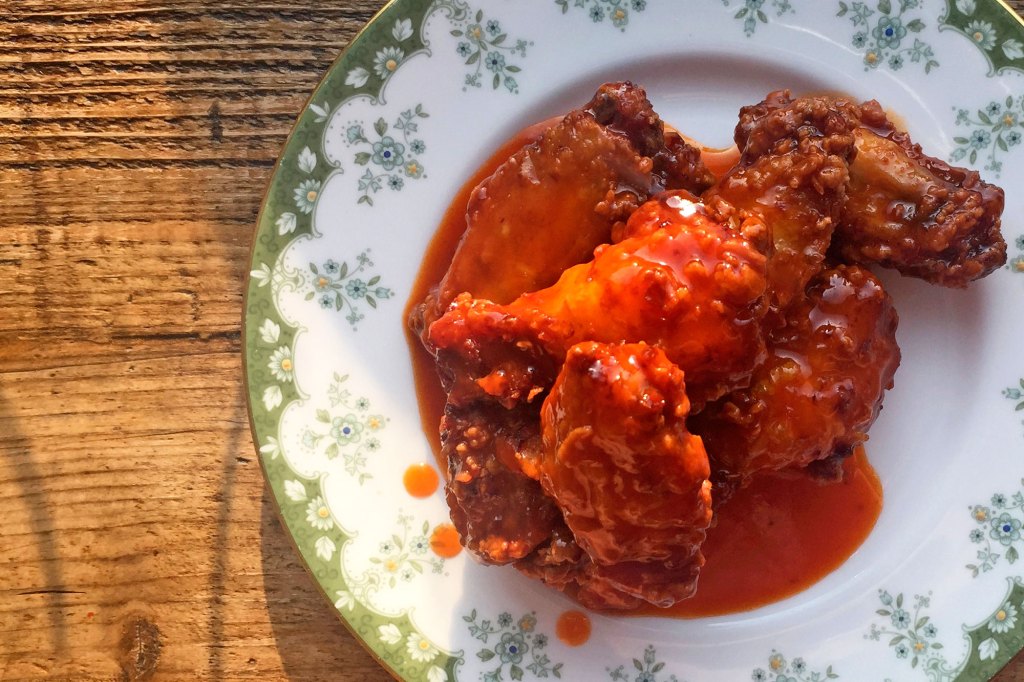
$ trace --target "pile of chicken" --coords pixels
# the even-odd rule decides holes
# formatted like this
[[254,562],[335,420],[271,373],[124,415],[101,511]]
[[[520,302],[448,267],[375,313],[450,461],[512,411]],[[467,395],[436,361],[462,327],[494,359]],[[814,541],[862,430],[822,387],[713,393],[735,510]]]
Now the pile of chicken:
[[573,595],[590,608],[666,607],[693,595],[704,559],[700,549],[716,507],[759,472],[799,467],[820,478],[842,476],[841,460],[864,440],[899,363],[896,310],[880,282],[865,266],[880,265],[942,285],[962,287],[1004,264],[1006,247],[999,230],[1004,194],[975,173],[929,157],[890,122],[876,101],[857,104],[839,97],[792,97],[784,90],[741,110],[735,136],[740,160],[717,181],[702,163],[699,151],[662,124],[641,88],[613,82],[513,156],[473,192],[467,210],[467,229],[445,277],[409,320],[433,355],[448,399],[440,430],[448,465],[447,500],[465,546],[484,564],[507,564]]

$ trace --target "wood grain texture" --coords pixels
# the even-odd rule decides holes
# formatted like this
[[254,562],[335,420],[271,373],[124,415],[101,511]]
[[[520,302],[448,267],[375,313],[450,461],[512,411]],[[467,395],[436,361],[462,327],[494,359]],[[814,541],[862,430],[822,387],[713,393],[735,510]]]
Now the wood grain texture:
[[[293,121],[330,62],[380,6],[382,0],[107,0],[5,0],[0,15],[0,320],[0,672],[1,680],[390,680],[347,632],[299,563],[269,501],[250,438],[242,386],[240,320],[249,246],[264,187]],[[1024,682],[1024,659],[1019,658],[997,679]]]

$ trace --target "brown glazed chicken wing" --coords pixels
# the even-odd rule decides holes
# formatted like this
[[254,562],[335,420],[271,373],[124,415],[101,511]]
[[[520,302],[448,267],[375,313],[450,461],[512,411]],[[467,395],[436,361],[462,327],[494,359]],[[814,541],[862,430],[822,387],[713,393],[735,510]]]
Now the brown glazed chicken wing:
[[599,602],[600,590],[592,583],[599,578],[607,589],[666,608],[692,594],[703,558],[699,550],[711,519],[710,469],[701,439],[688,433],[685,422],[689,409],[682,372],[669,361],[662,349],[645,344],[609,344],[586,342],[570,347],[563,367],[541,410],[543,449],[535,471],[546,493],[555,500],[573,537],[593,565],[580,587],[583,602],[593,606],[615,605]]
[[1004,206],[1003,189],[984,182],[976,171],[951,166],[922,152],[906,133],[895,131],[886,119],[858,129],[856,135],[856,156],[850,167],[850,186],[847,203],[834,239],[834,249],[845,261],[866,264],[873,262],[943,286],[962,287],[1002,266],[1006,259],[1006,244],[1000,232],[1001,216]]
[[[549,387],[570,346],[583,341],[620,342],[644,341],[660,347],[686,373],[689,397],[697,405],[746,384],[753,367],[765,356],[761,318],[764,312],[765,258],[746,238],[710,218],[684,193],[667,193],[637,213],[635,226],[627,225],[626,234],[639,233],[618,243],[597,248],[593,261],[567,269],[553,287],[524,295],[506,306],[461,295],[429,330],[428,340],[436,349],[439,372],[452,400],[494,399],[507,407],[531,400]],[[648,229],[652,220],[659,229]]]
[[448,405],[441,423],[442,450],[449,467],[446,492],[452,520],[465,546],[481,562],[491,564],[504,564],[525,557],[539,545],[548,541],[554,528],[561,523],[561,516],[553,501],[545,495],[537,481],[524,475],[519,463],[523,458],[533,462],[540,457],[541,439],[538,411],[527,406],[511,410],[483,403],[464,408]]
[[849,182],[834,233],[832,251],[841,261],[862,264],[876,263],[940,285],[959,287],[988,274],[1006,263],[1006,245],[1000,232],[1000,218],[1004,204],[1003,190],[987,183],[973,170],[955,167],[923,153],[906,132],[898,131],[875,100],[856,105],[840,97],[808,97],[792,99],[786,90],[770,93],[762,103],[742,109],[735,140],[745,155],[752,144],[756,152],[765,148],[757,136],[767,128],[769,141],[782,126],[771,121],[816,103],[833,111],[835,127],[853,127],[855,153],[849,159]]
[[756,216],[768,227],[767,268],[770,303],[776,314],[801,297],[808,282],[822,269],[835,226],[846,198],[848,163],[853,154],[856,109],[846,102],[825,97],[811,97],[779,103],[770,96],[768,102],[742,108],[735,136],[741,160],[703,197],[715,214],[723,218]]
[[784,326],[771,332],[768,360],[755,371],[751,385],[709,405],[690,420],[690,429],[701,436],[720,478],[743,481],[759,471],[806,466],[833,456],[845,456],[868,437],[866,432],[880,410],[884,391],[890,387],[901,356],[894,336],[898,320],[892,301],[875,276],[859,266],[841,266],[821,272],[809,285],[805,298],[788,309]]
[[467,228],[444,278],[422,307],[414,311],[411,323],[420,332],[441,315],[456,295],[464,292],[499,303],[508,303],[521,294],[554,284],[565,268],[588,260],[596,246],[609,241],[613,226],[626,220],[632,211],[652,195],[667,188],[686,188],[700,193],[714,180],[700,160],[700,152],[673,133],[667,136],[643,89],[629,83],[611,83],[603,85],[587,105],[570,113],[541,135],[541,139],[513,155],[471,193],[466,216]]

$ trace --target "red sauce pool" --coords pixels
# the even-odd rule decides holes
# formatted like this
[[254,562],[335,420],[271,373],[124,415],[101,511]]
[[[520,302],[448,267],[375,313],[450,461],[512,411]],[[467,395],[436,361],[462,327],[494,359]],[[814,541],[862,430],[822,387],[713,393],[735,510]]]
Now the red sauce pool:
[[[625,614],[693,618],[739,612],[767,605],[803,591],[842,565],[868,537],[882,509],[882,487],[862,448],[845,462],[843,482],[822,482],[805,475],[786,472],[761,476],[718,509],[716,526],[710,530],[703,548],[708,563],[702,568],[696,596],[669,609],[648,608]],[[515,151],[538,138],[551,120],[526,128],[500,147],[456,194],[427,250],[406,307],[406,316],[443,277],[465,229],[465,210],[471,191]],[[441,459],[438,427],[445,401],[431,358],[414,334],[406,330],[424,433],[429,437],[441,470],[447,472],[447,463]],[[734,148],[725,150],[707,149],[704,154],[708,167],[720,177],[739,157]]]

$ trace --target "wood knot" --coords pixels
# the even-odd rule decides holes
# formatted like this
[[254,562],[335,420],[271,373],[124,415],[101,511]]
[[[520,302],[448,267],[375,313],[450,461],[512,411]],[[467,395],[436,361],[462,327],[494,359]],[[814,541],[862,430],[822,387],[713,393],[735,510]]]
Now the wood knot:
[[162,648],[161,634],[157,626],[142,616],[131,616],[124,625],[118,648],[121,671],[121,681],[132,682],[150,679],[157,666]]

